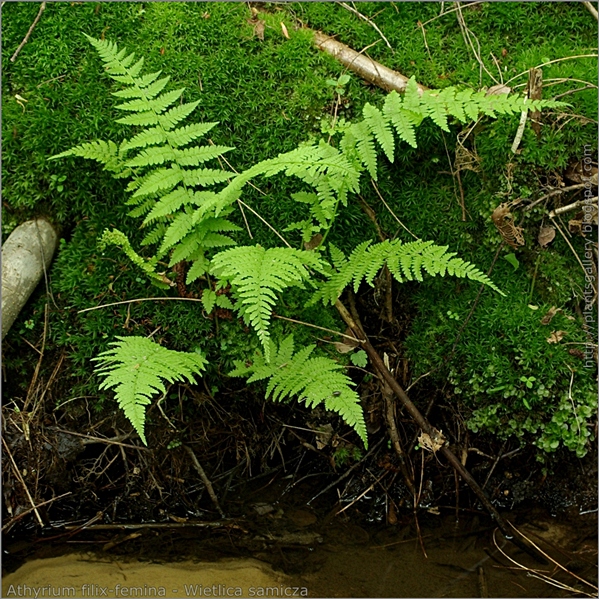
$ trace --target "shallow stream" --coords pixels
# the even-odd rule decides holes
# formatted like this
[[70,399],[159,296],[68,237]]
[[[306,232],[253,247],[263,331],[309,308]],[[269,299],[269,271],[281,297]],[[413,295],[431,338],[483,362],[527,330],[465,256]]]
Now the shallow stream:
[[[253,597],[552,597],[575,596],[529,575],[525,568],[537,569],[578,588],[586,588],[569,575],[556,573],[553,564],[543,566],[495,534],[485,515],[463,517],[457,526],[454,515],[420,514],[420,540],[413,521],[389,525],[357,525],[343,515],[321,519],[309,509],[269,510],[266,504],[259,504],[255,523],[244,521],[216,531],[201,528],[113,530],[86,531],[66,541],[31,544],[15,543],[4,548],[5,566],[10,570],[18,564],[10,558],[28,553],[27,562],[2,578],[2,597],[228,597],[232,596]],[[578,521],[561,524],[547,516],[530,519],[521,530],[579,577],[596,580],[596,513],[578,516]],[[502,556],[497,545],[523,566],[517,567]]]

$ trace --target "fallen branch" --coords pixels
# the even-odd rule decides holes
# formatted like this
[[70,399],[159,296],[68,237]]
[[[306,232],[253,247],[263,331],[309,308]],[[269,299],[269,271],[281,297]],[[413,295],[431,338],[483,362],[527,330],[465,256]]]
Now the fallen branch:
[[17,57],[21,50],[28,41],[31,34],[32,34],[33,30],[41,18],[42,14],[46,7],[46,2],[44,1],[41,5],[39,11],[37,15],[25,36],[13,55],[10,60],[10,61],[14,63]]
[[[509,527],[507,523],[492,504],[484,492],[469,472],[445,443],[438,451],[444,455],[454,469],[466,482],[478,498],[505,536],[523,550],[540,562],[545,563],[545,559],[540,552],[519,534]],[[432,439],[442,438],[441,432],[436,429],[425,419],[387,368],[378,353],[370,343],[365,335],[362,346],[381,377],[389,386],[409,414],[419,427]],[[343,320],[357,337],[362,334],[359,326],[343,304],[338,299],[335,305]]]
[[[200,522],[168,523],[135,523],[129,524],[125,523],[121,524],[117,523],[113,524],[98,524],[87,526],[85,530],[127,530],[150,529],[160,528],[164,529],[193,527],[196,528],[221,528],[225,527],[240,528],[234,521],[198,521]],[[80,527],[75,526],[64,526],[65,530],[75,530]]]
[[[350,70],[369,82],[388,91],[394,90],[401,93],[405,92],[406,87],[409,79],[403,75],[386,67],[370,58],[363,55],[344,44],[316,30],[314,40],[318,49],[328,53]],[[417,83],[420,95],[428,88]]]
[[584,200],[580,200],[571,204],[557,208],[549,213],[549,217],[553,219],[554,217],[559,215],[579,208],[585,205],[596,205],[598,197],[596,196]]

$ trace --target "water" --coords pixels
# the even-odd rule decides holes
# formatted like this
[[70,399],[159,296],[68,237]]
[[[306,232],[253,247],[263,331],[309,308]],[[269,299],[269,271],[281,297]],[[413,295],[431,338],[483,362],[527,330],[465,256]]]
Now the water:
[[[563,597],[565,592],[532,577],[506,560],[494,544],[492,527],[485,516],[464,518],[457,527],[453,516],[420,514],[421,540],[410,515],[396,526],[366,525],[359,526],[343,516],[320,518],[308,509],[269,510],[263,506],[256,511],[255,522],[245,521],[237,527],[215,532],[202,529],[119,531],[88,533],[87,541],[78,537],[79,549],[97,549],[80,553],[63,553],[77,547],[77,543],[39,543],[27,562],[2,579],[4,597],[42,597],[63,596],[88,598],[103,597],[294,597]],[[596,515],[580,516],[580,525],[560,524],[549,518],[522,527],[528,535],[582,576],[596,576],[596,538],[580,531],[585,527],[592,531],[596,524]],[[499,546],[523,566],[551,571],[553,566],[540,566],[496,533],[495,537]],[[564,575],[563,579],[575,584],[574,578]],[[20,546],[13,546],[13,555]]]

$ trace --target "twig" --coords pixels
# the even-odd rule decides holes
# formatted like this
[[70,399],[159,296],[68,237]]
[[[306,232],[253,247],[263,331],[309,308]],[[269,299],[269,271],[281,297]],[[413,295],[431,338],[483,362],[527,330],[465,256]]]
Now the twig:
[[46,7],[46,2],[44,1],[41,5],[39,11],[37,15],[25,36],[13,55],[10,60],[10,61],[14,63],[18,55],[27,42],[28,42],[29,38],[42,15],[42,14]]
[[[541,68],[545,66],[559,62],[583,58],[596,58],[599,56],[596,54],[587,54],[585,55],[579,55],[564,57],[548,61],[535,66],[535,68]],[[528,75],[529,69],[514,76],[504,83],[506,86],[512,81],[524,75]]]
[[395,53],[394,49],[390,44],[388,40],[377,25],[371,20],[356,9],[352,7],[345,2],[338,2],[342,7],[355,14],[362,19],[371,25],[379,34],[391,51]]
[[556,195],[559,195],[566,192],[584,188],[588,185],[585,183],[581,183],[561,188],[552,190],[552,191],[524,207],[523,210],[528,211],[543,201]]
[[[522,139],[528,115],[528,110],[521,111],[521,116],[518,128],[513,142],[511,148],[512,153],[516,154]],[[524,98],[524,103],[528,101],[528,97]]]
[[376,484],[380,482],[388,473],[388,471],[384,471],[382,475],[377,479],[366,489],[362,493],[343,508],[335,513],[335,517],[340,514],[349,508],[361,499],[365,495],[374,488]]
[[220,506],[218,499],[212,485],[205,472],[192,449],[189,446],[185,445],[183,447],[190,457],[193,465],[200,477],[205,486],[212,501],[222,518],[225,518],[225,514]]
[[552,98],[553,102],[559,99],[560,98],[589,89],[597,89],[597,86],[593,84],[589,84],[585,86],[580,88],[573,89],[557,95]]
[[[442,10],[440,14],[430,19],[421,25],[424,26],[433,22],[437,20],[442,17],[457,11],[461,8],[457,7],[446,11]],[[487,0],[477,0],[479,1],[472,2],[467,5],[468,7],[472,7],[478,4],[485,2]]]
[[139,298],[128,300],[99,305],[94,307],[84,309],[77,312],[79,314],[99,309],[121,305],[131,304],[131,303],[147,301],[183,301],[200,302],[203,300],[196,298],[174,297],[150,297],[146,298]]
[[[446,444],[437,451],[442,453],[452,466],[470,487],[502,531],[508,537],[518,546],[539,561],[544,561],[537,550],[519,536],[513,536],[506,522],[489,500],[487,496],[470,473]],[[422,415],[390,372],[377,352],[366,337],[362,345],[373,365],[385,382],[387,382],[403,406],[418,426],[432,438],[437,438],[439,433]],[[338,299],[335,306],[343,319],[356,336],[363,333],[353,317]]]
[[84,439],[83,444],[86,445],[96,443],[102,443],[112,445],[116,445],[121,447],[147,451],[151,451],[150,449],[134,445],[121,443],[120,440],[128,438],[131,435],[122,435],[112,438],[104,438],[87,435],[70,431],[64,429],[54,428],[55,431],[71,435],[80,437]]
[[355,463],[349,468],[338,478],[333,482],[328,485],[309,500],[306,503],[306,505],[310,505],[313,501],[321,495],[325,493],[336,486],[346,478],[368,458],[381,446],[386,439],[384,435],[359,461]]
[[[400,93],[405,92],[409,78],[397,72],[390,69],[368,57],[362,55],[346,45],[318,31],[314,31],[314,42],[317,48],[331,55],[353,72],[360,76],[367,81],[388,91],[394,90]],[[419,94],[422,94],[427,88],[417,83]]]
[[28,389],[26,398],[23,406],[21,410],[24,413],[27,409],[31,400],[39,374],[44,355],[45,346],[46,342],[48,325],[48,304],[46,301],[44,315],[44,327],[42,340],[42,344],[38,361]]
[[585,7],[595,18],[595,19],[599,21],[599,14],[596,8],[594,7],[592,2],[588,1],[584,1],[582,2]]
[[36,505],[31,496],[27,486],[15,462],[11,452],[3,436],[2,438],[2,443],[8,456],[15,475],[23,487],[34,512],[39,523],[43,528],[44,523],[39,513]]
[[418,241],[420,239],[410,231],[401,221],[396,215],[386,202],[383,197],[378,188],[374,179],[371,179],[371,182],[379,198],[390,213],[399,224],[403,228],[413,237]]
[[239,199],[237,200],[241,205],[245,207],[257,217],[270,229],[281,239],[286,246],[290,248],[292,247],[278,231],[271,225],[258,213],[246,203]]
[[319,326],[313,324],[290,318],[281,316],[274,313],[270,315],[275,318],[291,322],[305,326],[321,330],[332,333],[339,336],[346,338],[354,342],[360,343],[360,339],[356,339],[353,335],[348,335],[334,330]]
[[[481,51],[480,43],[474,34],[467,26],[464,19],[460,3],[457,1],[457,17],[464,39],[471,49],[475,58],[479,64],[479,87],[482,87],[482,71],[483,69],[496,84],[500,84],[499,83],[486,67],[480,55]],[[475,48],[474,44],[470,36],[471,34],[474,39],[478,48],[478,52]]]
[[28,509],[20,513],[13,518],[8,522],[2,526],[2,532],[12,527],[17,521],[21,519],[26,515],[38,508],[70,495],[72,495],[72,492],[68,492],[53,498],[45,501],[38,504],[34,507]]
[[[198,528],[221,528],[225,527],[240,528],[238,525],[235,525],[233,520],[225,521],[209,521],[166,523],[133,523],[129,524],[125,523],[121,524],[98,524],[87,526],[85,530],[123,530],[152,529],[156,528],[160,529],[181,528],[193,527]],[[70,530],[77,529],[77,526],[64,526],[65,530]]]
[[584,205],[587,205],[597,201],[598,197],[596,196],[591,198],[580,200],[569,205],[560,207],[554,210],[549,213],[549,217],[553,218],[558,215],[574,210]]
[[575,257],[581,267],[586,278],[591,284],[591,285],[596,295],[597,293],[597,286],[595,282],[587,275],[586,270],[580,258],[574,249],[572,245],[563,231],[559,224],[556,220],[552,218],[552,221],[555,226],[564,239],[567,245],[568,245]]

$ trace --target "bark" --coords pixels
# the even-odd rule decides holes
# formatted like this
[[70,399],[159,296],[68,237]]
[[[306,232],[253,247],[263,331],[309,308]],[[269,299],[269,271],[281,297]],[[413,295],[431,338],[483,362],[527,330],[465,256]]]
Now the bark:
[[42,219],[24,222],[14,230],[2,247],[2,337],[3,339],[49,266],[57,245],[57,233],[50,223]]
[[[405,91],[409,78],[383,65],[364,55],[357,52],[346,45],[316,30],[314,39],[316,46],[321,50],[331,55],[349,69],[367,81],[388,91],[394,90],[400,93],[406,92]],[[428,89],[424,86],[417,84],[420,93]]]

